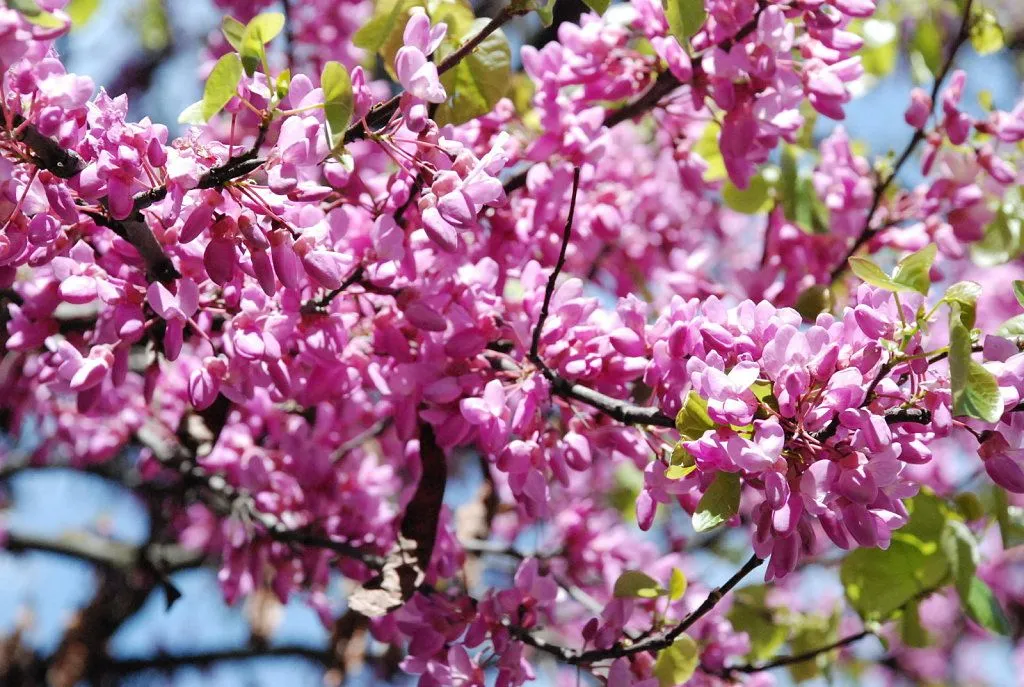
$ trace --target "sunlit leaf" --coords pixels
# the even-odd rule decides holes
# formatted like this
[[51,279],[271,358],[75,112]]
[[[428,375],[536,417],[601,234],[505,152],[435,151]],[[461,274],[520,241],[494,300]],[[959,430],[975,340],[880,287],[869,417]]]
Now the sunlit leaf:
[[659,652],[653,670],[653,674],[659,681],[660,687],[674,687],[685,684],[693,675],[699,663],[699,654],[696,642],[686,634],[680,637],[670,646]]
[[207,121],[223,109],[237,93],[237,89],[242,77],[243,70],[240,58],[237,53],[228,53],[220,58],[215,65],[208,78],[204,90],[203,103],[201,112],[203,120]]
[[735,473],[719,472],[700,500],[692,518],[694,528],[698,533],[710,530],[729,520],[739,510],[741,487],[739,475]]

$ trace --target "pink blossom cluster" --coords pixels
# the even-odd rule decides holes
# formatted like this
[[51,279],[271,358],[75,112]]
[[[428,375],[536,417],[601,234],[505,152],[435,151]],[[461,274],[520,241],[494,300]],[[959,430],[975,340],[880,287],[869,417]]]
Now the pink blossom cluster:
[[[370,14],[370,3],[292,3],[293,72],[245,74],[221,115],[174,140],[160,123],[128,120],[128,102],[65,70],[52,42],[67,29],[44,29],[9,7],[0,8],[3,127],[0,137],[1,413],[6,434],[39,433],[30,462],[98,467],[143,444],[138,466],[145,482],[164,486],[189,475],[230,495],[217,502],[169,505],[180,543],[219,556],[221,589],[231,603],[268,586],[282,600],[303,592],[327,624],[341,604],[329,594],[332,572],[369,585],[401,541],[426,473],[425,425],[453,466],[476,456],[497,505],[476,534],[499,544],[538,540],[535,553],[506,550],[518,563],[507,584],[482,584],[465,573],[479,543],[464,534],[466,511],[437,503],[435,535],[417,587],[370,627],[376,640],[405,647],[404,669],[425,685],[519,685],[538,677],[535,660],[556,638],[575,651],[598,651],[596,674],[610,685],[657,685],[655,654],[627,648],[699,613],[688,635],[702,646],[696,684],[724,684],[751,649],[751,638],[718,609],[699,611],[711,585],[693,584],[676,598],[618,594],[615,580],[638,569],[665,585],[677,569],[694,574],[688,524],[718,484],[734,484],[739,502],[722,523],[743,528],[757,558],[769,560],[765,580],[787,585],[827,549],[885,549],[909,518],[906,501],[925,487],[946,491],[941,472],[953,440],[973,441],[972,464],[1013,495],[1024,492],[1024,354],[1012,332],[994,333],[1015,306],[1006,280],[973,274],[965,259],[1015,182],[1022,108],[976,120],[961,110],[964,73],[953,73],[933,115],[929,93],[915,90],[905,117],[925,142],[925,186],[887,194],[841,127],[825,137],[794,172],[828,212],[827,233],[803,226],[776,185],[765,209],[747,215],[726,197],[755,187],[805,132],[807,108],[838,121],[862,72],[855,22],[873,15],[873,0],[706,0],[704,23],[682,42],[660,3],[636,0],[558,27],[558,41],[520,53],[534,92],[526,114],[506,98],[469,122],[438,124],[437,109],[456,101],[466,77],[445,80],[450,26],[425,7],[410,8],[390,65],[401,90],[391,109],[351,39]],[[987,334],[968,343],[998,386],[997,422],[956,413],[941,281],[986,280],[978,321]],[[924,270],[927,288],[896,289],[861,283],[846,271],[851,251],[915,250],[938,243],[940,260]],[[339,147],[331,137],[320,68],[331,59],[351,67],[352,119]],[[1011,563],[995,556],[983,574],[1002,598],[1020,599]],[[244,23],[270,3],[218,2]],[[829,303],[808,314],[805,295],[830,285]],[[947,628],[937,596],[932,627]],[[655,88],[665,97],[639,107]],[[64,18],[57,1],[39,3]]]

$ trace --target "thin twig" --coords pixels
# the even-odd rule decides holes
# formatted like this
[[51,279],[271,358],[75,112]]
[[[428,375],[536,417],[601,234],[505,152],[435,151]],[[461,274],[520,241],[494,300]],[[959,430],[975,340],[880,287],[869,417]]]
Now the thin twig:
[[564,226],[559,255],[545,287],[545,292],[540,313],[532,337],[529,359],[542,368],[546,368],[539,354],[539,348],[542,331],[549,313],[550,302],[554,293],[557,279],[564,266],[568,246],[571,240],[572,226],[575,213],[581,169],[577,166],[574,171],[570,205],[568,215]]
[[874,632],[866,629],[854,634],[840,639],[829,644],[794,655],[781,656],[764,663],[743,665],[730,667],[725,669],[726,673],[736,672],[751,673],[766,671],[779,667],[797,664],[812,660],[821,655],[857,642],[869,636],[874,636]]
[[[880,206],[885,194],[896,179],[902,167],[910,158],[920,143],[927,138],[924,128],[916,129],[912,137],[896,161],[890,173],[875,185],[872,202],[859,234],[844,256],[833,269],[830,276],[830,281],[834,282],[839,279],[847,268],[849,259],[866,243],[877,234],[877,230],[871,228],[871,224]],[[970,37],[971,15],[973,0],[967,0],[964,5],[960,28],[950,47],[949,54],[936,77],[931,90],[931,102],[934,109],[943,82],[954,64],[957,53]]]
[[754,555],[723,585],[712,590],[699,607],[685,617],[681,622],[664,633],[627,645],[619,644],[607,649],[595,649],[582,652],[550,643],[515,625],[510,621],[505,624],[515,638],[539,650],[554,656],[560,661],[572,665],[592,664],[599,661],[623,657],[645,652],[657,652],[672,645],[676,640],[699,620],[709,613],[717,604],[751,572],[762,564],[763,560]]

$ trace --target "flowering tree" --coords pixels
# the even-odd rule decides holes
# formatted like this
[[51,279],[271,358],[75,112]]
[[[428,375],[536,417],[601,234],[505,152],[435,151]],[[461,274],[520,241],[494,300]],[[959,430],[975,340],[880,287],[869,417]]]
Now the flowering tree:
[[[972,0],[880,4],[872,0],[593,0],[577,23],[561,22],[554,42],[520,48],[523,72],[514,74],[505,25],[553,18],[554,1],[513,0],[480,19],[464,0],[232,1],[208,52],[203,99],[181,113],[186,133],[172,141],[164,124],[127,119],[127,101],[66,70],[53,44],[72,25],[66,0],[8,0],[0,5],[0,220],[0,420],[4,437],[2,476],[56,465],[97,474],[133,489],[152,514],[151,540],[137,549],[94,537],[47,540],[6,532],[5,546],[75,555],[108,570],[96,598],[48,661],[50,683],[72,685],[112,667],[104,642],[155,588],[175,597],[171,574],[186,567],[216,565],[225,599],[302,596],[335,633],[328,661],[345,671],[359,635],[358,659],[418,676],[420,685],[519,685],[537,679],[612,685],[769,684],[784,665],[798,681],[827,671],[896,682],[939,682],[962,647],[1005,634],[1022,649],[1024,499],[1024,288],[1021,177],[1024,106],[969,115],[962,101],[966,76],[954,66],[961,48],[989,53],[1003,45],[996,14]],[[899,114],[913,132],[897,155],[868,157],[841,127],[816,138],[817,119],[841,120],[854,92],[890,70],[904,51],[922,80]],[[481,471],[478,492],[460,504],[445,499],[449,471]],[[807,592],[822,574],[841,585],[841,594]]]

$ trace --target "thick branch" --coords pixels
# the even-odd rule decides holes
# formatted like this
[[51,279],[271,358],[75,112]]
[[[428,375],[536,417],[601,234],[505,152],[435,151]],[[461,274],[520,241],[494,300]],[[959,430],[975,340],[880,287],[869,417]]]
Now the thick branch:
[[306,659],[317,663],[326,664],[331,660],[330,654],[323,649],[301,645],[286,645],[273,647],[250,647],[183,654],[160,655],[144,658],[120,659],[111,659],[100,665],[100,671],[105,674],[126,675],[151,670],[172,671],[180,668],[209,666],[218,663],[277,657],[293,657]]
[[153,544],[137,546],[104,538],[85,532],[77,532],[57,538],[13,533],[7,533],[4,548],[13,553],[40,551],[80,560],[112,570],[131,571],[141,566],[154,567],[164,573],[197,567],[206,559],[203,553],[175,545]]

